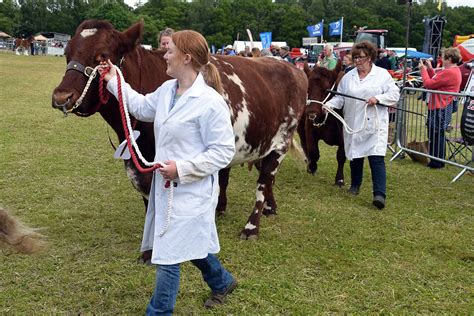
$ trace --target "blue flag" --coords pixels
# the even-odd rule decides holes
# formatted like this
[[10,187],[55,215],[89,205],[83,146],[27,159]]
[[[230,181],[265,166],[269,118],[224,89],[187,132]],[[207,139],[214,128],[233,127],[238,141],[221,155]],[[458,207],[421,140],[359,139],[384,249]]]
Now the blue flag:
[[318,24],[308,26],[307,29],[310,37],[312,37],[321,36],[323,31],[323,22],[319,22]]
[[262,45],[262,49],[266,49],[270,48],[270,47],[272,40],[272,32],[262,32],[261,34],[260,32],[260,37]]
[[329,36],[337,35],[341,35],[342,33],[342,19],[335,22],[329,24]]

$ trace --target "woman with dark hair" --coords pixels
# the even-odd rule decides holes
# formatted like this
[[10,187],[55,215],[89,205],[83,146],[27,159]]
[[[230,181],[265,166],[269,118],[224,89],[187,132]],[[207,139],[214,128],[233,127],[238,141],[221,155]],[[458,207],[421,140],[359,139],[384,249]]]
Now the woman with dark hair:
[[[215,220],[215,211],[219,191],[218,180],[218,171],[228,165],[232,159],[235,151],[234,135],[231,123],[229,109],[222,96],[222,89],[220,77],[216,67],[210,63],[210,52],[206,41],[202,35],[194,31],[187,30],[173,33],[167,51],[164,57],[167,63],[167,74],[175,79],[167,81],[153,93],[142,95],[133,90],[128,84],[124,84],[130,113],[139,120],[154,123],[155,143],[155,161],[160,161],[164,163],[153,175],[152,187],[150,192],[141,251],[153,249],[151,262],[157,265],[155,290],[146,311],[147,315],[169,315],[173,312],[179,287],[180,263],[190,261],[200,270],[205,281],[212,290],[211,297],[203,304],[207,309],[225,301],[227,295],[233,291],[237,285],[236,279],[224,268],[215,255],[220,249]],[[109,81],[107,88],[117,97],[118,93],[116,80],[111,80],[117,72],[109,61],[111,69],[105,79]],[[172,181],[178,185],[173,188],[174,196],[170,207],[168,199],[168,190],[165,186],[166,181]]]
[[[432,93],[428,102],[428,116],[427,123],[429,143],[429,155],[445,160],[445,129],[449,126],[452,116],[454,97],[452,96]],[[435,74],[430,62],[420,62],[419,67],[423,82],[424,88],[449,92],[459,92],[462,79],[461,72],[457,65],[461,60],[459,49],[451,47],[443,50],[442,57],[442,62],[443,70]],[[428,167],[435,169],[443,168],[445,164],[441,160],[430,159]]]
[[371,170],[373,185],[373,205],[380,209],[385,208],[386,198],[386,173],[384,157],[386,153],[388,134],[388,108],[376,104],[380,103],[389,105],[397,103],[399,96],[399,90],[388,72],[384,69],[376,66],[374,62],[377,57],[377,50],[370,42],[362,42],[354,45],[351,54],[355,68],[349,71],[342,79],[338,87],[338,92],[367,100],[361,101],[351,98],[337,95],[325,104],[328,106],[339,109],[343,108],[344,119],[348,126],[355,132],[351,133],[344,130],[344,144],[346,156],[350,161],[351,175],[351,185],[349,192],[354,195],[359,194],[363,173],[364,158],[368,157]]

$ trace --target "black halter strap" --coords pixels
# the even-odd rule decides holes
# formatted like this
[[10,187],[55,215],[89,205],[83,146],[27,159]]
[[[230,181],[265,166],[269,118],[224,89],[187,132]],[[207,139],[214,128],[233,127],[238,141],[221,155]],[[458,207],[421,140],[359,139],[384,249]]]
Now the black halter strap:
[[73,60],[69,62],[66,69],[66,72],[70,70],[75,70],[84,74],[86,77],[90,77],[94,69],[94,68],[87,66],[85,66],[78,62],[78,61]]

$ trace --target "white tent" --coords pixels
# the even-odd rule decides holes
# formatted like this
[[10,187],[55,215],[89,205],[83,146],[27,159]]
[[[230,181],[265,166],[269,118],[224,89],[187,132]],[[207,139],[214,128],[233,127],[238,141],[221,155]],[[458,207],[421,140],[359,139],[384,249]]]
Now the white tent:
[[12,37],[8,34],[4,32],[0,31],[0,37],[3,38],[10,38]]
[[39,41],[47,41],[47,38],[44,36],[40,34],[35,36],[34,35],[34,40]]

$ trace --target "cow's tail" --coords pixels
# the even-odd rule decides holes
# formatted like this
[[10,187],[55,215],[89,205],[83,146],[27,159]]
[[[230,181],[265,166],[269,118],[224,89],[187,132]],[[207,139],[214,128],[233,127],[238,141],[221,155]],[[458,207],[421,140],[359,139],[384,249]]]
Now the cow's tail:
[[37,232],[39,230],[28,227],[7,212],[7,211],[0,207],[0,248],[9,248],[16,252],[27,254],[33,254],[41,251],[45,249],[46,245],[45,237],[41,234]]
[[291,155],[299,160],[304,161],[306,161],[306,158],[303,150],[300,144],[295,138],[295,136],[293,136],[290,141],[289,151]]

